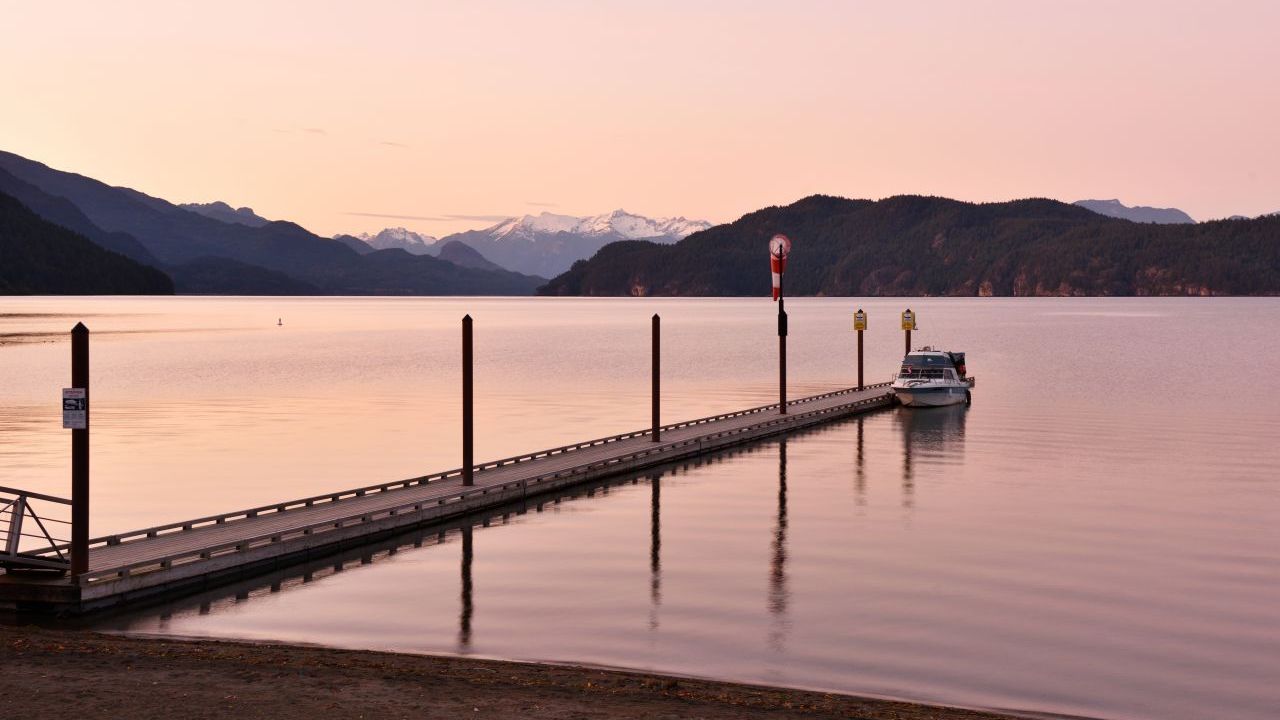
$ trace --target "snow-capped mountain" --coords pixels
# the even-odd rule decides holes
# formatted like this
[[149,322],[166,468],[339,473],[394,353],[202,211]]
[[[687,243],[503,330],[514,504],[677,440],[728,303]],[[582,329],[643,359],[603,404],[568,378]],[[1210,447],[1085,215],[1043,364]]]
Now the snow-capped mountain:
[[588,236],[617,235],[627,239],[673,238],[673,242],[695,232],[709,228],[711,223],[683,218],[649,218],[628,213],[620,209],[611,213],[586,217],[567,216],[544,212],[536,216],[532,215],[509,219],[485,231],[495,238],[510,236],[532,238],[540,234],[551,234],[562,232]]
[[661,243],[674,243],[693,233],[711,227],[708,222],[682,218],[649,218],[617,210],[611,213],[585,217],[554,214],[549,212],[509,219],[483,230],[468,231],[449,236],[443,240],[460,240],[501,266],[518,272],[551,278],[567,270],[575,261],[588,258],[606,244],[622,240],[645,240]]
[[418,233],[402,227],[387,228],[375,234],[360,233],[353,236],[366,243],[376,250],[395,248],[403,249],[412,254],[419,255],[435,254],[434,247],[439,240],[435,237]]

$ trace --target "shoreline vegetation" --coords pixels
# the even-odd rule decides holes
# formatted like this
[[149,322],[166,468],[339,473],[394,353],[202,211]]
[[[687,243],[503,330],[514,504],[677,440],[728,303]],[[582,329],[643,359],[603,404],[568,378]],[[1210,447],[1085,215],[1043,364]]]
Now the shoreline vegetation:
[[84,631],[0,625],[0,689],[7,710],[16,717],[67,718],[103,717],[266,718],[366,717],[373,718],[517,717],[528,718],[859,718],[865,720],[1000,720],[1011,715],[826,693],[585,667],[231,641],[141,638]]

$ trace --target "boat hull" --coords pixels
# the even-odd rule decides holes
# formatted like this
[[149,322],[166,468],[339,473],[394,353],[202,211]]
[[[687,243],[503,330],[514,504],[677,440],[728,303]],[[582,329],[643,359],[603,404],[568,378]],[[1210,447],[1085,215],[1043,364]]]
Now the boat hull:
[[930,388],[893,388],[897,400],[904,406],[911,407],[937,407],[966,403],[968,390],[964,387],[932,387]]

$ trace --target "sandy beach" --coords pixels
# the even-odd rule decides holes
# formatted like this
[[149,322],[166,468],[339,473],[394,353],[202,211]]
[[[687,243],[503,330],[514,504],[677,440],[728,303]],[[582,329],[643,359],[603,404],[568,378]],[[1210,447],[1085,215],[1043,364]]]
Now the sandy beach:
[[868,720],[992,720],[1009,716],[839,695],[578,667],[265,644],[137,638],[78,631],[0,626],[0,684],[6,718],[79,719],[101,717],[162,718],[447,718],[470,717],[573,718],[862,718]]

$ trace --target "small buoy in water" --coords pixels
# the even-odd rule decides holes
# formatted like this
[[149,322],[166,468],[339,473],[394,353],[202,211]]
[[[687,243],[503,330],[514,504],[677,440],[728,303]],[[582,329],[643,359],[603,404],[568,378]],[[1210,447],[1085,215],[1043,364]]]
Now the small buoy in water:
[[278,323],[277,321],[278,326],[282,326],[282,319],[280,318],[278,318]]

